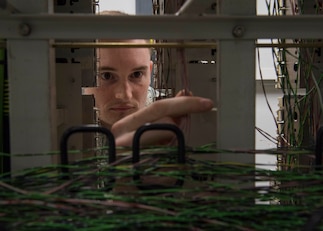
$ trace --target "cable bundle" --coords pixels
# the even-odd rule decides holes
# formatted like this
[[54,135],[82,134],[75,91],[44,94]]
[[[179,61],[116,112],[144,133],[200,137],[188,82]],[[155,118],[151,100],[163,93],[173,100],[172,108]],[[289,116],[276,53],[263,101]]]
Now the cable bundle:
[[[193,149],[186,148],[185,163],[178,163],[177,149],[173,148],[154,147],[142,149],[139,162],[133,163],[131,152],[122,149],[115,162],[102,164],[102,157],[94,157],[64,165],[45,166],[26,170],[11,178],[3,177],[0,183],[0,225],[6,230],[103,230],[221,230],[315,230],[323,227],[321,223],[323,202],[322,197],[323,188],[322,171],[316,169],[312,166],[295,166],[287,171],[274,171],[261,168],[255,168],[253,164],[225,163],[197,160],[200,154],[215,155],[229,153],[254,155],[260,152],[275,155],[296,155],[310,158],[314,154],[309,150],[293,150],[281,152],[277,150],[245,151],[218,150],[209,145]],[[69,170],[62,174],[62,167]]]

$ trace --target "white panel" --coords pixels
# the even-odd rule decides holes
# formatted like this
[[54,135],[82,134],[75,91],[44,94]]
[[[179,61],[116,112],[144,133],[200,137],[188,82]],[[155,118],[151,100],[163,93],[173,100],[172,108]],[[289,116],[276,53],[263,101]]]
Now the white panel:
[[107,10],[116,10],[124,12],[130,14],[135,14],[136,12],[136,7],[135,0],[101,0],[100,2],[99,0],[100,10],[100,11]]

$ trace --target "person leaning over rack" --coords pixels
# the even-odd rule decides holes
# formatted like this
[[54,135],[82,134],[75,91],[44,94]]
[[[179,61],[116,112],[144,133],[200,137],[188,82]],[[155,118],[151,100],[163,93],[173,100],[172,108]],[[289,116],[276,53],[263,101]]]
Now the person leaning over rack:
[[[99,77],[97,81],[98,86],[93,91],[96,106],[99,111],[99,118],[101,125],[111,130],[115,137],[117,146],[131,146],[135,131],[141,126],[148,123],[165,123],[179,125],[186,115],[192,113],[206,112],[212,109],[213,103],[210,99],[194,96],[185,96],[182,90],[174,97],[156,101],[146,106],[148,88],[149,90],[152,68],[152,63],[151,59],[150,48],[97,48],[97,54],[99,62]],[[141,141],[141,145],[151,145],[166,144],[170,142],[174,136],[171,132],[161,131],[150,131],[143,134]],[[143,44],[150,41],[141,39],[123,40],[122,42]],[[100,14],[122,14],[115,11],[111,13],[106,11]],[[101,40],[98,42],[108,42],[111,40]]]

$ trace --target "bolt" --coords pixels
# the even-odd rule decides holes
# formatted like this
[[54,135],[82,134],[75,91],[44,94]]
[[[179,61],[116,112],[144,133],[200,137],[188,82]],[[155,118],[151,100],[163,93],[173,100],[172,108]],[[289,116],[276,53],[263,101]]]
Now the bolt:
[[234,37],[239,38],[243,37],[244,33],[245,33],[245,29],[244,26],[243,26],[237,25],[239,26],[236,26],[233,28],[232,33]]
[[25,36],[26,36],[30,35],[31,31],[31,26],[29,24],[25,23],[21,23],[19,26],[19,31],[20,35]]

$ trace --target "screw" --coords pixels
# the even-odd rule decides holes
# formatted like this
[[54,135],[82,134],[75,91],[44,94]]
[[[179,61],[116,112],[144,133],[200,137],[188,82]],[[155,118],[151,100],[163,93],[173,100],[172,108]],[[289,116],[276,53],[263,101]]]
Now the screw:
[[233,28],[232,33],[234,37],[239,38],[243,37],[244,33],[245,33],[245,29],[244,26],[243,26],[237,25],[239,26],[236,26]]
[[30,25],[26,23],[21,23],[19,26],[19,31],[20,35],[25,36],[31,35],[30,34],[32,30]]

